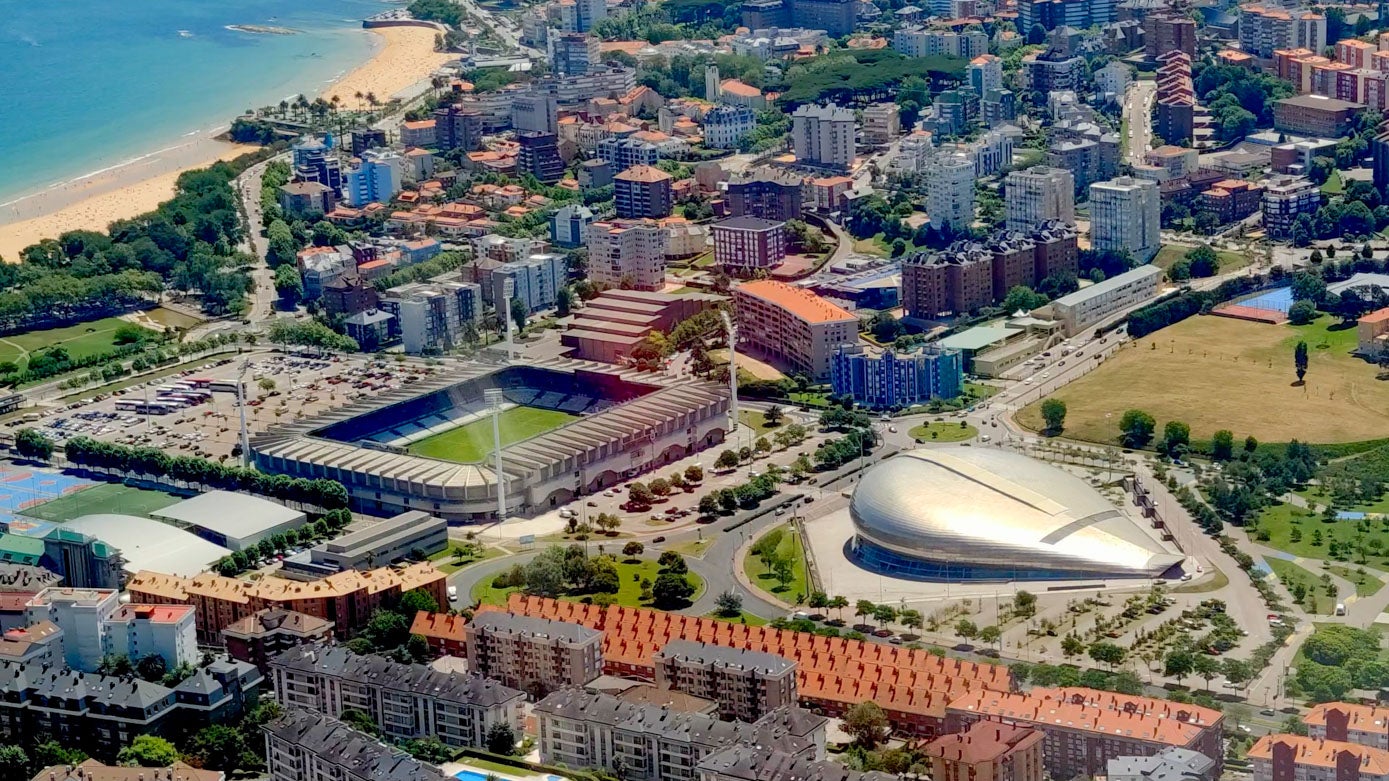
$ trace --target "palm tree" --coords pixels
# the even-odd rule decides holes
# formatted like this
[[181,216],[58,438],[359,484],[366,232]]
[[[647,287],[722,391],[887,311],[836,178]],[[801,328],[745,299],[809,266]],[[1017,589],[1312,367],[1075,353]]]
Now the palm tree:
[[284,118],[288,110],[289,106],[288,101],[282,99],[278,105],[280,118]]

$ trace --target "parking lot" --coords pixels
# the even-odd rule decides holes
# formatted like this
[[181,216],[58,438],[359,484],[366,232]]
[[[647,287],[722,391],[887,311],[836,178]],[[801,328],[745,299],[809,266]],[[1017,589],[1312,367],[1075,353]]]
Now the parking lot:
[[122,444],[156,447],[175,455],[192,455],[223,460],[231,457],[239,437],[239,417],[235,384],[239,374],[244,378],[247,428],[252,436],[272,426],[325,412],[360,398],[397,388],[438,371],[442,367],[415,360],[400,362],[382,357],[293,355],[266,351],[218,361],[60,407],[30,413],[8,424],[11,433],[23,427],[37,427],[59,443],[75,436],[87,436]]

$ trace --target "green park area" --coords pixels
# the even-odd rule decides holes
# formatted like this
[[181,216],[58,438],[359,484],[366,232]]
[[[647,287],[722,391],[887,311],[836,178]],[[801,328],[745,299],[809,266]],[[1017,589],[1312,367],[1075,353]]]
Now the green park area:
[[743,561],[744,572],[753,584],[787,602],[797,602],[809,594],[805,555],[802,540],[792,524],[785,524],[769,530],[751,546]]
[[957,442],[973,439],[979,432],[974,426],[962,421],[941,420],[931,422],[914,427],[909,431],[909,435],[915,439],[925,443],[936,442],[946,443]]
[[1289,560],[1271,556],[1264,560],[1278,579],[1308,613],[1328,615],[1332,613],[1336,602],[1336,595],[1324,592],[1319,577],[1303,567]]
[[[1151,262],[1165,270],[1169,269],[1175,264],[1186,256],[1194,247],[1182,245],[1164,245]],[[1219,272],[1224,273],[1246,267],[1251,264],[1251,260],[1246,254],[1222,250],[1215,250],[1219,265]]]
[[99,320],[58,328],[30,331],[0,338],[0,362],[11,362],[22,368],[26,365],[30,355],[43,349],[62,347],[71,359],[80,359],[109,352],[119,346],[121,340],[133,340],[138,337],[155,337],[155,333],[118,318],[110,317]]
[[[1251,434],[1261,442],[1299,441],[1324,444],[1365,441],[1389,436],[1389,382],[1376,379],[1377,368],[1350,353],[1356,346],[1355,329],[1325,315],[1305,326],[1263,324],[1213,316],[1194,316],[1130,343],[1096,369],[1052,395],[1067,404],[1063,437],[1110,444],[1119,440],[1119,421],[1127,409],[1143,410],[1154,417],[1159,435],[1166,422],[1176,420],[1189,424],[1193,440],[1208,440],[1219,429],[1231,430],[1239,441]],[[1300,340],[1309,347],[1309,363],[1304,385],[1297,383],[1293,351]],[[1018,422],[1033,430],[1043,429],[1039,400],[1018,413]]]
[[[491,453],[494,444],[492,419],[487,417],[418,441],[409,446],[409,452],[416,455],[463,463],[483,462]],[[505,447],[559,427],[578,417],[565,412],[518,405],[501,412],[499,424],[501,443]]]
[[142,489],[120,484],[98,484],[22,511],[23,515],[51,522],[62,523],[87,515],[107,513],[147,517],[151,513],[182,501],[185,497],[159,491]]
[[[1325,514],[1289,503],[1281,503],[1264,509],[1248,528],[1250,536],[1268,546],[1304,558],[1340,562],[1350,567],[1366,566],[1389,572],[1389,522],[1373,519],[1327,521]],[[1343,576],[1355,583],[1357,578]]]
[[[650,592],[666,570],[655,560],[618,557],[614,563],[618,588],[615,592],[593,592],[577,586],[570,578],[560,586],[560,598],[575,601],[609,602],[613,604],[630,607],[651,607],[654,602]],[[504,606],[512,593],[522,591],[526,584],[524,574],[530,571],[530,566],[523,566],[483,580],[472,588],[471,597],[475,603]],[[692,572],[684,572],[684,578],[694,589],[686,601],[691,602],[698,598],[704,587],[702,578]],[[517,572],[522,573],[519,583],[515,582]],[[600,557],[590,557],[588,561],[595,561]],[[563,553],[565,548],[552,548]]]
[[429,556],[429,560],[434,563],[437,568],[446,574],[450,574],[464,567],[484,561],[506,555],[505,551],[499,548],[485,546],[475,541],[463,541],[450,539],[448,547]]
[[1314,625],[1314,633],[1303,642],[1289,669],[1296,671],[1287,678],[1285,685],[1289,695],[1306,698],[1310,702],[1325,702],[1343,699],[1353,689],[1377,690],[1389,685],[1389,652],[1382,648],[1381,625],[1375,624],[1363,629],[1340,624],[1319,623]]

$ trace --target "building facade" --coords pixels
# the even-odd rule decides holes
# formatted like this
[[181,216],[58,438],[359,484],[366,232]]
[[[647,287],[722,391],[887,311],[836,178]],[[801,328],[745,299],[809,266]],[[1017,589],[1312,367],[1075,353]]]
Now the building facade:
[[1287,778],[1302,781],[1384,781],[1389,778],[1389,751],[1359,744],[1287,734],[1273,734],[1261,737],[1249,750],[1248,757],[1251,763],[1253,781],[1282,781]]
[[614,177],[614,198],[617,217],[622,219],[659,218],[670,216],[672,209],[672,176],[650,165],[637,165],[624,170]]
[[802,177],[792,172],[768,168],[762,168],[746,178],[729,181],[725,187],[730,217],[748,216],[782,222],[800,218],[805,200]]
[[827,106],[801,105],[792,115],[792,144],[798,164],[847,171],[855,158],[855,129],[856,121],[852,111],[831,104]]
[[657,222],[650,220],[613,220],[595,223],[589,228],[588,247],[589,252],[588,277],[593,283],[605,286],[651,291],[659,290],[664,286],[667,233]]
[[1067,336],[1072,336],[1118,312],[1156,298],[1163,273],[1159,267],[1152,265],[1143,265],[1090,286],[1058,298],[1049,305],[1054,318],[1062,323],[1063,331]]
[[796,663],[778,655],[684,640],[672,640],[652,657],[658,687],[680,691],[718,703],[719,717],[752,723],[783,707],[793,707],[797,704]]
[[1036,730],[989,720],[981,720],[972,724],[962,732],[938,737],[924,747],[924,753],[929,757],[933,781],[1040,781],[1044,778],[1043,765],[1043,734]]
[[1130,177],[1120,177],[1106,182],[1098,182],[1090,186],[1091,222],[1091,244],[1097,250],[1128,251],[1134,259],[1144,263],[1152,258],[1160,248],[1160,223],[1161,201],[1158,182]]
[[265,739],[266,769],[270,781],[440,781],[452,781],[449,777],[433,766],[415,759],[398,748],[389,747],[372,737],[357,731],[338,721],[310,711],[290,710],[277,719],[261,727]]
[[1264,189],[1261,208],[1265,230],[1271,238],[1291,238],[1298,215],[1315,213],[1321,202],[1321,188],[1308,178],[1293,176],[1275,176],[1260,182]]
[[714,224],[711,229],[713,238],[715,259],[718,265],[726,269],[744,272],[756,269],[768,269],[781,263],[787,255],[787,242],[783,223],[749,216],[741,216],[728,219]]
[[704,142],[706,147],[718,149],[736,149],[744,136],[757,126],[757,117],[754,111],[746,106],[720,105],[707,112],[703,120]]
[[493,611],[480,614],[465,626],[467,656],[470,671],[528,693],[538,699],[557,689],[588,684],[602,674],[602,633],[580,625]]
[[269,660],[294,647],[306,644],[330,644],[333,638],[333,622],[282,608],[270,608],[255,613],[231,624],[222,630],[222,639],[229,655],[234,659],[252,664],[262,671],[269,671]]
[[926,403],[934,399],[950,399],[961,395],[963,379],[963,360],[959,351],[925,346],[901,354],[892,349],[873,351],[861,345],[848,345],[840,348],[835,355],[831,371],[831,385],[836,395],[852,397],[856,403],[869,408],[888,409],[904,408]]
[[771,280],[759,280],[741,284],[733,289],[734,311],[740,344],[751,348],[792,371],[820,380],[828,377],[832,356],[839,346],[857,342],[858,319],[853,314],[809,291]]
[[1029,231],[1048,221],[1074,222],[1074,177],[1070,170],[1041,166],[1008,173],[1005,185],[1006,226],[1008,230]]
[[381,295],[379,303],[382,310],[392,314],[406,353],[414,355],[444,352],[477,337],[475,332],[484,314],[480,285],[458,279],[443,278],[435,281],[411,283],[387,290]]

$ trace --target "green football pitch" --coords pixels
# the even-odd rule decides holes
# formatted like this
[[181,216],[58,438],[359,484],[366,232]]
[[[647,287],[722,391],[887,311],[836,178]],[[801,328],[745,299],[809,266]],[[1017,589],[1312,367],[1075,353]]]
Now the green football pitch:
[[61,523],[89,514],[111,513],[146,517],[151,513],[182,501],[183,497],[158,491],[137,488],[120,484],[99,484],[24,510],[21,514],[47,521]]
[[[463,463],[481,462],[490,456],[493,446],[492,420],[490,416],[415,442],[408,447],[409,452],[422,456]],[[562,411],[519,406],[501,412],[499,424],[501,443],[505,447],[559,427],[579,417]]]

